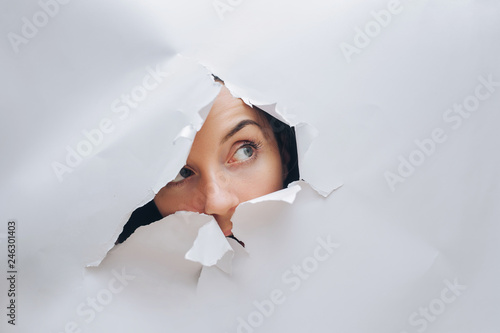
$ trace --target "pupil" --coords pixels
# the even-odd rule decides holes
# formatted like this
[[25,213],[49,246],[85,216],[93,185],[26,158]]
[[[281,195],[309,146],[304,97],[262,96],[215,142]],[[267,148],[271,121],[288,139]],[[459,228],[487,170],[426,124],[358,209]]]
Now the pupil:
[[187,178],[189,176],[191,171],[190,170],[186,168],[182,168],[180,171],[180,175],[184,178]]
[[244,150],[244,152],[247,157],[251,157],[253,154],[253,150],[249,147],[245,147]]

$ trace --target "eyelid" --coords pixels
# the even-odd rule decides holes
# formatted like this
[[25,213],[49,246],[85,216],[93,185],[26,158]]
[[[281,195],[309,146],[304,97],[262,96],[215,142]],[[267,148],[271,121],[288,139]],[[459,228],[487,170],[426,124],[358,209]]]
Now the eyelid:
[[[262,146],[262,142],[258,141],[259,142],[255,142],[250,140],[243,140],[237,142],[232,146],[237,145],[237,147],[233,150],[231,150],[232,152],[229,158],[227,163],[230,164],[235,164],[244,163],[254,159],[257,156],[258,152]],[[229,162],[231,161],[231,160],[239,149],[240,149],[245,147],[250,147],[254,150],[254,154],[250,157],[249,158],[242,161]]]
[[[178,173],[173,180],[166,184],[169,185],[178,185],[183,184],[183,183],[194,175],[196,174],[194,170],[191,170],[193,169],[186,165],[180,169]],[[186,169],[190,171],[193,174],[188,177],[185,178],[178,181],[175,181],[178,175],[179,176],[182,169]]]

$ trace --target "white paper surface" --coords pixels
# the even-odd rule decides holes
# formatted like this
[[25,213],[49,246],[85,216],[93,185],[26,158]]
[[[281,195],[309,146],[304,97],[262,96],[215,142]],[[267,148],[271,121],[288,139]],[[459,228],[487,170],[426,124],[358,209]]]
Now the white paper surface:
[[[493,1],[270,1],[86,1],[42,0],[0,4],[1,53],[0,192],[1,332],[382,332],[498,332],[499,303],[499,174],[500,44],[500,4]],[[234,234],[246,247],[224,236],[211,216],[180,212],[138,229],[124,244],[113,244],[132,211],[148,202],[184,166],[196,131],[200,129],[221,87],[210,74],[218,75],[233,94],[296,127],[301,181],[281,191],[239,205],[232,220]],[[10,268],[9,246],[15,234],[15,264]]]

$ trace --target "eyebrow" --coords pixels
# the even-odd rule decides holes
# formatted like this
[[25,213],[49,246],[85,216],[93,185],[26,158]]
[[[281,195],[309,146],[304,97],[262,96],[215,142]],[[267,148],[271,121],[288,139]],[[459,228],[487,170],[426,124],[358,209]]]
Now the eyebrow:
[[230,130],[221,141],[221,144],[225,143],[228,140],[238,132],[244,128],[249,125],[254,125],[258,127],[262,130],[262,126],[258,123],[252,120],[248,119],[241,121]]

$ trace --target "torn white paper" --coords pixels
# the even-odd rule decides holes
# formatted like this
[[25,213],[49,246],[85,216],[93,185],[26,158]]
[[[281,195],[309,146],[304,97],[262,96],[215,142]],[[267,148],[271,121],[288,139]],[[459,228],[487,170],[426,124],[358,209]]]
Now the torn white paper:
[[[2,42],[0,92],[3,104],[0,125],[0,221],[2,332],[284,332],[493,332],[498,329],[499,267],[499,183],[498,130],[500,98],[499,4],[491,1],[309,1],[143,1],[30,1],[0,3]],[[211,75],[217,75],[234,95],[296,128],[301,180],[280,191],[239,204],[232,218],[235,239],[224,237],[212,215],[178,212],[136,230],[124,243],[115,246],[116,239],[134,210],[151,201],[185,164],[195,138],[222,87]]]

